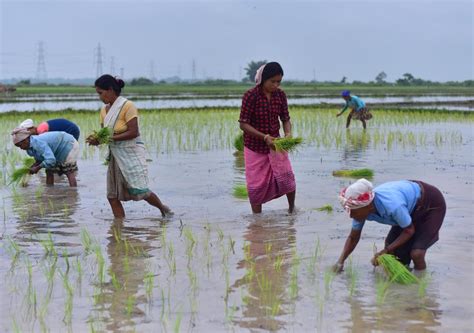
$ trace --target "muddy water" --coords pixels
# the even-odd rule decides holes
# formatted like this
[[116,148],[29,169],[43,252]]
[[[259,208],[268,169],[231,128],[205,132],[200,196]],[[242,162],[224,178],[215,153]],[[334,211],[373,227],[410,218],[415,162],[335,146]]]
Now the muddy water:
[[[59,180],[54,188],[43,188],[44,177],[33,177],[28,187],[16,190],[2,189],[3,204],[2,245],[0,249],[1,303],[0,326],[2,331],[40,331],[48,328],[51,332],[120,331],[154,332],[169,331],[218,332],[224,331],[365,332],[471,332],[474,324],[473,283],[474,279],[473,250],[473,129],[471,124],[451,123],[445,127],[455,127],[462,133],[463,143],[450,145],[399,146],[389,150],[365,141],[346,142],[339,150],[305,146],[291,157],[297,180],[297,214],[287,215],[285,197],[265,205],[262,216],[252,216],[247,201],[233,198],[232,187],[244,179],[242,157],[227,149],[204,152],[188,152],[158,153],[151,148],[150,178],[152,187],[162,199],[174,209],[175,216],[164,219],[144,202],[126,203],[127,220],[114,221],[105,198],[105,168],[100,159],[81,160],[78,189],[69,189],[65,180]],[[419,295],[418,286],[390,285],[383,299],[377,296],[376,283],[383,275],[369,264],[374,245],[381,247],[388,228],[368,221],[360,242],[352,257],[352,265],[356,278],[351,279],[347,272],[333,277],[326,269],[337,260],[350,228],[350,220],[338,206],[337,191],[350,183],[349,179],[333,178],[332,169],[370,167],[377,173],[372,182],[377,184],[396,179],[421,179],[439,187],[445,196],[449,209],[438,241],[429,251],[427,258],[430,279],[425,292]],[[417,127],[417,131],[433,132],[440,125],[427,123]],[[330,203],[335,209],[333,213],[320,212],[313,209]],[[91,235],[91,246],[84,239],[84,229]],[[354,124],[352,134],[357,135],[361,130]],[[14,250],[11,240],[17,244],[19,251]],[[54,247],[47,245],[50,236]]]

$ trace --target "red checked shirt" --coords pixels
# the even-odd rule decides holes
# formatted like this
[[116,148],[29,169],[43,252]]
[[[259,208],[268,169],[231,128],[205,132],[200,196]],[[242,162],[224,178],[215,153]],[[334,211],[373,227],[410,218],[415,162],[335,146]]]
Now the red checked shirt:
[[[288,109],[287,100],[285,93],[279,89],[273,92],[269,101],[259,86],[256,86],[245,93],[243,97],[239,122],[247,123],[264,134],[268,134],[273,137],[279,137],[280,123],[279,118],[282,122],[290,120]],[[244,146],[253,151],[259,153],[267,154],[270,150],[264,140],[244,133]]]

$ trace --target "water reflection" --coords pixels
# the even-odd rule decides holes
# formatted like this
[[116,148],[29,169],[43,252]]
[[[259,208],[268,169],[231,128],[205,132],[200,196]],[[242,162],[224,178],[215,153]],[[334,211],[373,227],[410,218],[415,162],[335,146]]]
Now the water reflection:
[[[424,295],[419,295],[418,285],[402,286],[393,283],[388,290],[384,300],[381,304],[374,303],[373,299],[362,298],[360,295],[355,295],[348,301],[351,316],[350,320],[344,328],[350,329],[354,332],[368,332],[376,330],[382,332],[423,332],[438,331],[441,324],[441,317],[442,313],[438,300],[439,296],[434,288],[429,288]],[[394,318],[403,318],[403,320],[394,320]],[[371,292],[375,293],[375,289]]]
[[344,165],[345,168],[350,169],[354,167],[350,162],[359,161],[366,156],[366,152],[369,147],[370,141],[370,136],[367,131],[361,130],[357,130],[351,131],[350,129],[346,129],[344,146],[342,152],[342,160],[348,165]]
[[245,243],[244,248],[245,257],[238,264],[238,269],[244,269],[246,273],[244,277],[235,281],[232,287],[232,291],[239,289],[243,299],[242,312],[242,318],[235,319],[234,323],[243,328],[268,330],[272,331],[284,329],[286,322],[277,318],[283,314],[291,301],[288,291],[290,263],[293,255],[291,250],[295,243],[295,230],[292,217],[288,221],[281,222],[281,216],[275,217],[261,215],[253,222],[249,224],[244,234]]
[[96,305],[97,314],[104,320],[107,330],[112,332],[121,331],[126,327],[133,327],[137,322],[146,318],[147,314],[145,310],[150,300],[147,296],[146,285],[147,276],[154,274],[150,262],[146,259],[150,258],[150,252],[157,247],[152,245],[152,241],[158,239],[162,230],[155,225],[151,227],[139,227],[125,224],[123,219],[115,219],[108,232],[106,252],[110,263],[107,271],[111,281],[100,286],[98,291],[99,295]]
[[[56,236],[63,236],[70,237],[78,234],[78,224],[73,216],[77,208],[80,204],[77,188],[63,187],[44,187],[40,185],[35,187],[19,188],[14,189],[11,195],[13,211],[20,223],[17,224],[18,234],[27,237],[28,235],[35,234],[41,239],[49,233]],[[55,240],[60,243],[60,238]]]

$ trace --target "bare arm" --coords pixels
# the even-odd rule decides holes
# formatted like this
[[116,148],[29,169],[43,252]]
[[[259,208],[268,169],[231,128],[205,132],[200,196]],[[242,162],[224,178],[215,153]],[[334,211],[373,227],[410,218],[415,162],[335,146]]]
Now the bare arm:
[[248,123],[240,122],[240,129],[245,132],[245,133],[261,139],[264,140],[267,145],[272,149],[274,149],[274,145],[273,143],[274,137],[273,137],[268,134],[263,133],[259,131],[249,124]]
[[139,136],[138,122],[138,118],[136,117],[131,119],[131,120],[127,122],[127,129],[125,132],[118,134],[114,134],[112,138],[115,141],[121,141],[130,140],[135,138]]
[[383,254],[390,253],[392,253],[398,248],[404,244],[413,236],[415,232],[415,228],[413,224],[411,223],[408,227],[404,228],[400,234],[392,243],[387,245],[382,251],[380,251],[374,255],[374,257],[371,262],[375,266],[379,265],[378,264],[376,260],[377,257]]
[[291,121],[289,120],[285,121],[283,121],[283,128],[285,137],[287,137],[291,136],[291,128],[292,130]]
[[344,262],[347,258],[353,251],[356,247],[360,239],[361,231],[361,230],[350,229],[352,230],[346,240],[343,250],[336,264],[333,269],[335,270],[333,271],[339,272],[343,270]]

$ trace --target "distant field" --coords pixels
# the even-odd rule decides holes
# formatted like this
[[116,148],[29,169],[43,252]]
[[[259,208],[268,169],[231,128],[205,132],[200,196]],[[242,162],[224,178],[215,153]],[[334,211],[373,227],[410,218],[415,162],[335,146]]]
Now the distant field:
[[[393,86],[348,86],[346,85],[334,86],[311,84],[286,85],[283,81],[282,87],[289,96],[294,96],[306,94],[321,94],[331,96],[337,96],[342,89],[349,89],[357,94],[374,96],[387,95],[396,95],[401,96],[427,94],[460,95],[474,95],[474,89],[471,87],[447,86],[411,86],[407,87]],[[183,94],[240,95],[253,86],[249,84],[237,84],[233,85],[229,84],[219,85],[189,85],[159,84],[151,86],[126,86],[123,92],[126,94],[161,94],[166,95]],[[92,86],[19,86],[13,95],[48,94],[90,94],[95,92],[94,88]]]

